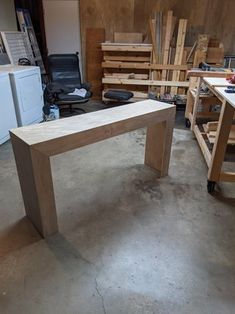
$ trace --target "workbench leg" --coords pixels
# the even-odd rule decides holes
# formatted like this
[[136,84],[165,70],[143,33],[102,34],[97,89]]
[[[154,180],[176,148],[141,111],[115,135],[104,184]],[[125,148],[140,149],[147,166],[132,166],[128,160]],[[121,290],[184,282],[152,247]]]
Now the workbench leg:
[[224,102],[222,106],[220,115],[219,122],[216,134],[215,142],[213,148],[211,160],[208,173],[208,180],[214,182],[219,182],[222,167],[225,156],[228,141],[234,114],[234,109],[229,103],[225,102]]
[[187,95],[187,99],[185,111],[185,118],[188,119],[189,119],[190,112],[191,114],[193,110],[194,99],[191,94],[190,90],[188,90]]
[[44,155],[30,147],[22,141],[13,135],[11,135],[12,143],[19,177],[26,213],[27,216],[42,236],[46,237],[54,233],[58,232],[57,216],[56,211],[51,169],[49,156]]
[[191,128],[192,132],[194,129],[194,125],[195,127],[197,114],[199,104],[200,96],[200,89],[202,82],[202,78],[199,78],[198,88],[197,89],[196,96],[194,102],[192,115]]
[[166,176],[168,173],[170,157],[173,132],[175,113],[171,115],[173,116],[169,116],[167,121],[162,122],[154,125],[149,126],[147,129],[146,139],[145,156],[145,164],[150,167],[158,171],[161,177]]

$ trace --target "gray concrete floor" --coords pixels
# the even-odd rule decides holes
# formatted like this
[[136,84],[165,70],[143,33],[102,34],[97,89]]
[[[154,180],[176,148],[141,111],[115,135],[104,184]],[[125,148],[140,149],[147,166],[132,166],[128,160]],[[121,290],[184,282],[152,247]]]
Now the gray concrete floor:
[[190,131],[184,129],[179,113],[174,136],[169,176],[159,180],[153,171],[143,165],[145,130],[141,130],[120,136],[52,158],[52,164],[59,221],[60,233],[45,240],[40,238],[36,230],[24,216],[24,209],[10,141],[0,147],[0,314],[20,313],[25,314],[114,314],[118,313],[129,314],[152,313],[197,314],[201,313],[220,314],[235,313],[235,191],[234,184],[224,183],[219,185],[214,195],[209,195],[206,190],[206,177],[207,169],[197,144]]

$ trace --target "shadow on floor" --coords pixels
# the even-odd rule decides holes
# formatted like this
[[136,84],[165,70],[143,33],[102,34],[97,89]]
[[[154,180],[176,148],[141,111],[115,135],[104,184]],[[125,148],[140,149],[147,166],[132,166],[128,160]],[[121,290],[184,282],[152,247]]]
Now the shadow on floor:
[[4,230],[0,233],[0,257],[10,253],[11,252],[16,250],[34,243],[41,240],[41,236],[39,234],[30,222],[26,217],[24,217],[15,223]]

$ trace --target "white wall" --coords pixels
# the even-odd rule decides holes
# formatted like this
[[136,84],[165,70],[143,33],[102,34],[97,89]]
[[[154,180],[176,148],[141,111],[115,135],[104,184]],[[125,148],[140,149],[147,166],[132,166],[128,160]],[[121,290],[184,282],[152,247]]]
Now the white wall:
[[0,31],[12,31],[17,30],[16,18],[15,13],[14,0],[0,0]]
[[80,25],[79,18],[79,0],[43,0],[44,16],[45,27],[46,37],[47,42],[48,54],[59,53],[72,53],[79,52],[80,60],[80,67],[82,73],[81,60],[82,60],[81,51]]

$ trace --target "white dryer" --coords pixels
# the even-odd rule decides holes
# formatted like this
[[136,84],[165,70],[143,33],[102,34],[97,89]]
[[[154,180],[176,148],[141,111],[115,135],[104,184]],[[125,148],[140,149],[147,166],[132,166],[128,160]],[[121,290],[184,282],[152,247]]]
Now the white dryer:
[[10,129],[15,128],[17,127],[17,123],[14,104],[11,90],[11,86],[8,73],[0,72],[0,144],[4,143],[5,142],[10,138],[9,131]]
[[33,66],[21,66],[8,65],[0,67],[0,71],[8,72],[9,74],[14,102],[18,126],[22,126],[37,123],[43,120],[42,106],[43,108],[43,93],[42,88],[40,71],[39,67]]

